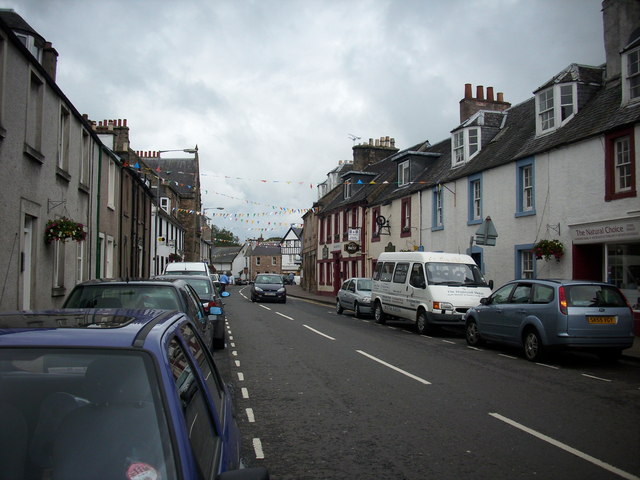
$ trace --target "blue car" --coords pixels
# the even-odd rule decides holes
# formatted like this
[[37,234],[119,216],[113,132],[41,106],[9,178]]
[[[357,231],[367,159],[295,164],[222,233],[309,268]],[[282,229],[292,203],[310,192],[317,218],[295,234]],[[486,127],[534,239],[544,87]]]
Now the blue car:
[[270,478],[266,469],[240,469],[240,434],[233,414],[232,399],[194,322],[181,312],[149,309],[65,309],[0,313],[0,464],[5,478],[20,479],[40,478],[63,479],[127,479],[154,480],[227,478],[261,480]]

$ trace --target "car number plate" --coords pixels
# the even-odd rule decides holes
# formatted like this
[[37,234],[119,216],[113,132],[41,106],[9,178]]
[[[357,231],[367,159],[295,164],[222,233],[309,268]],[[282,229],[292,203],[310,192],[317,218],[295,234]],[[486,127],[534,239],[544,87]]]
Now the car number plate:
[[590,324],[613,324],[611,325],[617,324],[617,317],[613,316],[589,316],[587,317],[589,325]]
[[265,295],[268,296],[275,296],[275,293],[273,292],[265,292]]

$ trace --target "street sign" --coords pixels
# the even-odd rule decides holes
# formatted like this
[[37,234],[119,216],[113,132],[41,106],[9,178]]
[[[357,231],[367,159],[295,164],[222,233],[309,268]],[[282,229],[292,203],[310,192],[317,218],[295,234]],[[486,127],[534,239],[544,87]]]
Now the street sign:
[[353,254],[359,251],[360,249],[360,245],[354,242],[350,242],[346,244],[345,245],[344,249],[350,254]]
[[478,245],[495,246],[498,235],[497,231],[490,217],[488,215],[475,234],[475,243]]

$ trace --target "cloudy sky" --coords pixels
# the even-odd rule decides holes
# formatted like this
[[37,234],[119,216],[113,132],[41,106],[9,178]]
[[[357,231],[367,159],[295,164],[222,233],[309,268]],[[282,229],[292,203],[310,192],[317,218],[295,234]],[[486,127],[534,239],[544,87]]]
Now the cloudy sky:
[[199,147],[204,206],[225,208],[206,212],[218,226],[232,230],[239,238],[282,236],[317,199],[317,186],[340,161],[352,159],[352,135],[365,139],[391,136],[401,150],[428,139],[433,143],[445,139],[459,122],[459,102],[464,93],[464,84],[492,86],[514,105],[531,97],[534,90],[571,63],[598,65],[604,63],[601,0],[97,0],[0,0],[0,7],[13,9],[59,51],[57,82],[76,108],[93,120],[128,119],[133,150],[166,150]]

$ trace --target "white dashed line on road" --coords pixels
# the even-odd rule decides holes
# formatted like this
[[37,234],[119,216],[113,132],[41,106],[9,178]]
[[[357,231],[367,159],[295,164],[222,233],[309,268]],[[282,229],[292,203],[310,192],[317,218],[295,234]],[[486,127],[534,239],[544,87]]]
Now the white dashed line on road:
[[264,453],[263,451],[261,442],[259,438],[254,438],[253,440],[253,444],[254,450],[256,457],[256,459],[264,459]]
[[248,389],[244,387],[241,389],[242,398],[246,399],[250,398],[249,397]]
[[244,381],[244,374],[241,372],[237,372],[238,380],[240,381]]
[[408,372],[390,364],[361,350],[357,350],[357,352],[366,357],[406,376],[426,385],[430,385],[432,383]]
[[582,374],[582,376],[589,378],[595,379],[598,380],[607,382],[611,382],[612,380],[599,377],[587,374]]
[[293,321],[294,320],[293,318],[283,314],[279,312],[274,312],[278,315]]
[[302,325],[306,328],[312,331],[317,334],[327,338],[331,340],[335,340],[336,339],[319,331],[307,325]]
[[254,413],[252,408],[246,408],[246,412],[248,421],[249,423],[253,423],[255,422],[255,418]]

